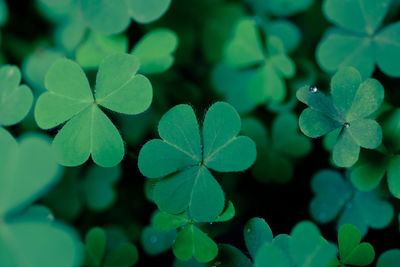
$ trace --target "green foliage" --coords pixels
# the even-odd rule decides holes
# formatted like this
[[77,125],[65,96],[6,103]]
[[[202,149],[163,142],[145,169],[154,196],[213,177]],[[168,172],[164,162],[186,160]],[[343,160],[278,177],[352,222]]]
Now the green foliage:
[[245,170],[252,165],[256,157],[256,150],[254,142],[250,138],[243,136],[237,136],[241,128],[240,117],[232,106],[223,102],[218,102],[211,106],[206,114],[201,133],[193,109],[188,105],[178,105],[167,112],[161,119],[158,126],[158,131],[162,140],[156,139],[147,142],[142,148],[139,155],[138,166],[142,174],[148,178],[164,178],[156,183],[153,192],[154,201],[162,211],[173,214],[178,214],[188,209],[192,217],[197,221],[211,222],[220,215],[225,205],[225,199],[222,189],[212,175],[209,169],[220,172],[236,172]]
[[77,239],[76,234],[64,225],[54,222],[52,215],[45,216],[26,208],[46,192],[50,190],[50,186],[56,183],[59,178],[59,167],[54,160],[53,153],[47,139],[42,136],[33,134],[22,137],[18,143],[6,130],[0,128],[0,146],[2,150],[0,157],[0,195],[2,200],[0,207],[0,266],[34,266],[51,267],[55,265],[62,267],[78,266],[80,262],[80,250]]
[[348,1],[334,0],[325,0],[323,6],[323,11],[326,17],[330,22],[334,23],[336,27],[327,31],[317,49],[317,61],[324,70],[328,72],[334,72],[343,66],[352,66],[358,69],[364,79],[370,76],[374,70],[375,64],[387,75],[396,77],[400,76],[400,73],[397,67],[400,55],[398,51],[398,46],[400,30],[400,23],[395,23],[391,24],[379,30],[383,20],[391,5],[391,0],[368,0],[364,1],[352,0]]
[[138,260],[138,253],[137,248],[133,244],[129,243],[123,243],[118,245],[117,247],[110,250],[107,246],[107,237],[105,232],[102,228],[94,227],[86,234],[85,241],[85,258],[83,266],[92,267],[128,267],[132,266],[136,264]]
[[124,54],[116,54],[105,58],[99,67],[96,83],[95,97],[94,97],[84,73],[80,67],[72,61],[65,59],[60,60],[53,64],[46,76],[45,83],[47,91],[40,96],[35,107],[35,118],[39,126],[43,129],[50,129],[66,121],[65,125],[56,136],[53,142],[53,146],[57,153],[58,162],[65,166],[76,166],[85,162],[91,155],[94,162],[103,167],[109,167],[114,166],[120,162],[124,155],[124,145],[119,132],[99,106],[118,112],[126,114],[139,114],[148,108],[152,99],[152,87],[147,78],[140,74],[135,75],[139,67],[139,62],[136,57]]
[[382,253],[377,262],[377,267],[393,267],[397,266],[400,259],[400,250],[398,249],[392,249]]
[[340,260],[338,266],[345,266],[349,265],[356,266],[366,266],[370,265],[373,261],[375,256],[375,251],[371,244],[364,242],[360,243],[361,239],[361,234],[357,228],[349,224],[345,224],[340,227],[338,235],[339,253]]
[[265,41],[267,47],[264,49],[260,34],[259,35],[256,23],[252,18],[242,18],[237,23],[234,29],[232,39],[227,44],[225,48],[225,62],[232,67],[236,69],[245,69],[256,65],[257,69],[253,74],[248,83],[246,90],[246,98],[250,100],[255,105],[271,102],[278,103],[283,101],[286,96],[286,87],[283,79],[293,77],[295,73],[295,66],[293,62],[285,53],[283,44],[281,40],[275,36],[268,36]]
[[247,0],[257,8],[262,9],[262,10],[275,16],[290,16],[303,11],[307,9],[312,5],[314,1],[312,0],[273,0],[269,1],[255,0]]
[[1,67],[0,68],[0,126],[10,126],[19,123],[28,113],[32,105],[33,100],[33,96],[31,91],[28,86],[24,85],[20,85],[21,78],[21,74],[18,68],[14,66],[6,65]]
[[243,120],[242,133],[249,136],[256,142],[258,153],[257,159],[252,169],[254,177],[260,181],[265,182],[272,181],[280,183],[288,182],[293,177],[293,166],[292,159],[303,157],[311,151],[311,141],[299,134],[297,120],[295,115],[291,113],[281,113],[273,122],[270,136],[263,124],[255,118],[249,117]]
[[313,218],[320,223],[327,223],[333,221],[336,217],[338,226],[345,224],[351,224],[357,227],[363,236],[367,233],[369,227],[376,229],[381,229],[387,226],[392,220],[394,212],[392,205],[380,197],[380,192],[376,190],[367,192],[362,192],[358,191],[336,171],[328,170],[321,170],[313,178],[311,185],[315,196],[310,205],[310,211]]
[[299,119],[300,130],[306,135],[313,138],[319,137],[328,133],[336,129],[341,129],[340,134],[337,139],[332,152],[332,159],[337,166],[344,167],[350,167],[358,160],[360,148],[375,149],[381,144],[382,138],[382,131],[380,126],[375,120],[367,118],[380,107],[384,97],[384,90],[379,81],[370,78],[363,81],[358,71],[351,67],[346,67],[338,71],[333,77],[331,81],[331,96],[327,96],[315,87],[304,86],[298,90],[297,97],[300,101],[310,106],[302,112]]

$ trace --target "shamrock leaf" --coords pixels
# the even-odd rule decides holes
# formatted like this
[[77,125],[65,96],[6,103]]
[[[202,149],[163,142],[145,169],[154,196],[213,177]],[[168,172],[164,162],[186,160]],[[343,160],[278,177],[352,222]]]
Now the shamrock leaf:
[[208,262],[214,259],[218,253],[218,248],[214,241],[194,224],[195,220],[189,218],[185,213],[177,215],[174,215],[163,212],[158,212],[153,219],[153,224],[156,230],[161,231],[168,231],[179,228],[178,234],[173,244],[172,249],[174,254],[178,259],[186,261],[193,257],[200,262]]
[[106,234],[103,229],[98,227],[94,227],[86,234],[85,241],[85,260],[83,266],[94,267],[129,267],[136,264],[138,260],[138,253],[137,249],[133,244],[129,243],[124,243],[120,244],[114,249],[110,251],[107,248],[107,238]]
[[100,64],[103,59],[110,55],[118,53],[125,53],[128,48],[128,40],[126,36],[122,35],[113,36],[109,36],[99,33],[91,31],[87,39],[77,48],[76,55],[76,59],[79,64],[84,68],[97,68]]
[[398,265],[400,258],[400,250],[398,249],[391,249],[381,254],[377,262],[377,263],[376,267],[395,267]]
[[373,247],[368,243],[360,243],[361,239],[361,235],[358,229],[350,224],[345,224],[340,227],[338,235],[339,254],[340,260],[340,266],[352,265],[353,266],[366,266],[370,265],[373,261],[375,257],[375,252]]
[[400,24],[396,23],[389,25],[378,31],[386,14],[389,9],[391,2],[390,0],[368,0],[364,1],[352,0],[347,1],[335,0],[324,0],[323,10],[327,19],[338,26],[331,30],[328,30],[317,49],[317,60],[320,66],[327,72],[335,72],[339,67],[346,66],[352,66],[358,69],[364,78],[369,77],[372,73],[376,64],[384,73],[390,76],[399,77],[400,73],[397,67],[397,63],[400,58],[398,51],[399,42]]
[[286,182],[292,178],[293,174],[293,165],[292,160],[302,157],[310,152],[311,148],[311,142],[299,133],[298,128],[297,119],[295,115],[291,113],[284,113],[276,117],[272,124],[271,134],[268,135],[267,130],[263,124],[255,118],[249,117],[243,120],[242,133],[253,139],[256,143],[258,152],[258,156],[252,170],[254,177],[258,180],[264,182],[271,181],[282,182]]
[[[81,169],[68,169],[66,173],[58,185],[54,188],[45,196],[44,200],[47,205],[52,208],[58,216],[67,220],[72,220],[77,218],[82,212],[85,207],[86,207],[95,212],[101,212],[106,210],[112,206],[116,198],[115,185],[119,179],[121,174],[121,169],[117,166],[110,168],[104,168],[94,165],[83,173]],[[65,203],[65,199],[69,199],[69,201]]]
[[250,99],[256,104],[268,102],[273,102],[278,103],[284,101],[286,94],[286,87],[284,82],[284,78],[291,78],[295,73],[295,66],[293,62],[285,53],[282,41],[275,36],[271,36],[266,39],[266,51],[264,51],[263,45],[255,21],[249,18],[244,18],[238,21],[234,29],[232,39],[228,41],[225,50],[225,62],[235,68],[238,69],[248,68],[256,66],[256,70],[246,89]]
[[200,135],[199,126],[193,110],[189,105],[178,105],[171,109],[161,118],[158,128],[159,135],[163,140],[155,139],[148,142],[143,146],[139,154],[138,165],[142,174],[149,178],[164,178],[156,183],[153,193],[154,200],[161,210],[173,214],[177,214],[189,209],[191,216],[197,221],[213,221],[223,210],[225,201],[223,191],[209,170],[210,169],[220,172],[241,171],[246,170],[254,161],[256,157],[256,151],[254,142],[249,137],[237,136],[241,127],[240,117],[232,106],[226,103],[218,102],[211,106],[208,110],[203,124],[202,135]]
[[318,223],[328,223],[338,217],[338,226],[345,224],[351,224],[357,227],[363,236],[367,233],[369,227],[376,229],[380,229],[386,227],[392,220],[394,211],[391,204],[381,198],[376,190],[367,192],[361,192],[352,187],[350,183],[342,178],[338,172],[330,170],[322,170],[313,177],[311,185],[315,195],[310,204],[310,209],[311,215]]
[[218,251],[219,249],[218,255],[213,262],[215,267],[215,265],[223,267],[252,267],[253,265],[249,258],[245,255],[238,249],[235,247],[228,244],[222,244],[218,246]]
[[382,131],[380,125],[374,120],[367,117],[377,110],[383,101],[384,95],[384,90],[381,84],[376,80],[370,78],[362,82],[360,74],[357,70],[351,67],[347,67],[338,71],[333,77],[331,81],[331,97],[326,96],[315,87],[304,86],[298,90],[297,97],[300,101],[310,106],[302,112],[299,119],[300,130],[307,136],[314,138],[319,137],[336,129],[341,129],[341,132],[337,139],[332,155],[333,160],[336,165],[342,167],[350,167],[358,160],[360,148],[375,149],[381,144],[382,138]]
[[86,162],[90,155],[95,163],[103,167],[109,167],[117,165],[122,159],[124,154],[124,147],[122,139],[117,129],[99,106],[118,112],[126,114],[139,114],[148,108],[152,99],[152,90],[151,85],[147,78],[141,75],[135,75],[140,66],[136,57],[125,54],[115,54],[105,58],[99,67],[96,83],[95,97],[93,94],[83,71],[75,62],[65,59],[59,60],[51,67],[46,76],[45,84],[48,91],[39,96],[35,109],[35,119],[41,129],[49,129],[61,124],[67,122],[54,138],[53,147],[57,152],[58,162],[65,166],[76,166]]
[[38,95],[46,91],[44,82],[45,80],[45,76],[48,70],[57,60],[62,58],[62,53],[55,50],[43,48],[38,48],[24,60],[22,67],[22,71],[24,79],[32,88],[35,94]]
[[251,218],[246,224],[244,228],[244,238],[245,244],[252,258],[255,258],[260,248],[264,243],[268,243],[272,242],[273,238],[273,234],[269,226],[265,220],[261,218]]
[[178,44],[178,38],[176,34],[172,31],[165,28],[160,28],[151,31],[141,38],[139,42],[136,44],[131,53],[139,58],[141,64],[140,71],[144,73],[150,74],[163,72],[169,69],[173,65],[174,61],[173,54],[177,48]]
[[80,261],[80,251],[76,234],[63,225],[45,219],[36,211],[29,209],[24,213],[24,209],[49,190],[50,186],[56,183],[59,178],[59,167],[54,160],[53,153],[47,139],[37,135],[31,135],[21,138],[19,143],[5,130],[0,127],[0,146],[2,150],[0,157],[0,194],[1,198],[0,211],[0,266],[34,266],[51,267],[56,265],[62,267],[78,266]]
[[106,34],[116,34],[122,32],[129,26],[132,17],[136,22],[144,24],[152,22],[160,18],[169,8],[171,0],[118,0],[111,2],[107,0],[81,0],[81,8],[83,16],[90,28],[96,31]]
[[0,66],[0,126],[10,126],[16,124],[22,120],[28,113],[31,107],[33,100],[33,96],[31,91],[28,86],[24,85],[20,85],[21,78],[21,74],[18,68],[10,65]]

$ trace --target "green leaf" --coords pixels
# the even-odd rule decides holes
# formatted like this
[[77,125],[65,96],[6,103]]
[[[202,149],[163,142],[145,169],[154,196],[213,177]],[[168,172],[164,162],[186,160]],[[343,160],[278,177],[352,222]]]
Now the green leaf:
[[223,172],[234,172],[246,170],[248,168],[253,164],[256,158],[256,150],[254,142],[250,138],[243,136],[236,136],[240,133],[241,125],[240,116],[233,107],[226,103],[218,102],[211,106],[206,114],[203,126],[203,161],[206,166],[216,171]]
[[[60,169],[54,160],[54,154],[47,139],[39,135],[32,135],[21,138],[19,143],[4,129],[0,127],[0,146],[2,150],[0,157],[0,218],[17,212],[21,210],[29,204],[33,202],[46,192],[53,185],[58,181],[60,177],[59,173]],[[19,189],[12,194],[6,193],[13,190],[14,187]]]
[[0,0],[0,26],[1,26],[7,21],[8,17],[8,9],[5,1],[4,0]]
[[2,223],[0,230],[0,266],[31,266],[52,267],[56,266],[63,267],[76,267],[81,266],[81,248],[79,245],[77,235],[68,228],[59,224],[50,224],[37,219],[27,218],[20,218],[8,223]]
[[337,0],[324,0],[323,10],[327,18],[332,22],[340,26],[349,31],[359,33],[369,34],[369,35],[373,34],[380,25],[390,6],[390,0],[366,0],[362,1],[354,0],[345,1]]
[[94,98],[88,82],[82,69],[75,62],[65,59],[59,60],[50,68],[46,76],[45,83],[48,92],[43,93],[38,99],[35,109],[35,119],[41,129],[48,129],[67,122],[56,136],[53,142],[54,149],[58,152],[57,157],[61,164],[67,166],[76,166],[85,162],[91,154],[94,162],[103,167],[111,167],[116,165],[122,160],[124,153],[124,147],[122,139],[117,129],[105,114],[98,106],[102,106],[113,111],[128,114],[139,114],[148,108],[152,99],[152,89],[149,81],[143,75],[135,75],[139,67],[138,60],[133,55],[115,54],[104,59],[99,68],[96,85],[96,94]]
[[222,213],[215,219],[215,222],[223,222],[231,220],[235,215],[235,209],[233,203],[230,201],[228,201],[226,206]]
[[392,195],[397,198],[400,198],[400,155],[396,155],[391,158],[391,159],[388,166],[387,167],[387,179],[388,187]]
[[76,61],[84,68],[92,69],[98,68],[103,59],[110,55],[118,53],[125,53],[128,48],[128,40],[126,36],[122,35],[114,35],[110,36],[96,32],[92,31],[84,42],[77,48],[76,55]]
[[386,74],[390,76],[396,77],[400,77],[400,72],[396,67],[396,63],[400,58],[399,48],[400,44],[400,23],[396,22],[386,27],[378,33],[374,39],[376,48],[376,59],[378,67]]
[[155,215],[153,220],[153,224],[156,230],[161,231],[166,231],[179,228],[180,227],[187,225],[189,223],[189,219],[185,213],[183,214],[175,215],[164,212],[160,212]]
[[107,256],[107,257],[103,266],[106,267],[131,267],[131,266],[136,264],[138,260],[138,256],[139,257],[137,248],[132,244],[128,243],[126,243],[121,245],[111,252],[111,254]]
[[239,20],[234,28],[233,32],[234,34],[232,40],[228,42],[225,48],[225,56],[226,62],[230,65],[238,68],[247,67],[251,66],[258,63],[261,63],[265,58],[259,34],[258,34],[256,25],[253,19],[245,18]]
[[277,266],[288,267],[293,266],[288,258],[280,249],[275,246],[271,244],[265,243],[260,248],[254,259],[254,267],[273,266]]
[[367,266],[372,263],[375,257],[375,253],[373,247],[368,243],[360,243],[361,239],[361,234],[357,228],[349,224],[345,224],[340,227],[338,235],[339,251],[340,259],[343,264],[348,264],[358,266]]
[[175,60],[173,54],[176,50],[178,45],[178,38],[176,34],[172,31],[168,29],[164,28],[158,28],[148,33],[139,40],[134,47],[131,53],[136,56],[137,56],[141,63],[140,72],[151,74],[163,72],[169,69],[173,64]]
[[356,188],[361,191],[368,191],[373,189],[377,187],[381,181],[386,172],[387,164],[388,166],[387,158],[383,154],[379,153],[372,157],[367,159],[359,164],[356,165],[351,173],[351,181]]
[[266,26],[266,30],[269,36],[275,36],[282,40],[285,49],[284,50],[289,53],[295,50],[299,44],[301,40],[301,33],[298,27],[293,23],[288,20],[275,20],[277,21],[273,21],[269,22]]
[[136,22],[143,24],[151,23],[155,21],[165,14],[171,4],[171,0],[128,0],[127,2],[130,14]]
[[392,249],[387,251],[386,251],[380,255],[380,256],[377,262],[377,267],[393,267],[397,266],[400,259],[400,250],[398,249]]
[[44,82],[45,80],[45,76],[48,70],[56,61],[62,57],[62,53],[57,51],[43,48],[39,48],[36,50],[24,60],[22,67],[22,72],[24,78],[34,91],[34,93],[38,94],[42,93],[46,90]]
[[107,168],[102,168],[97,166],[93,166],[87,173],[85,178],[82,182],[81,189],[83,189],[85,201],[87,205],[91,210],[96,211],[102,211],[108,208],[112,205],[116,198],[116,194],[114,191],[114,187],[115,183],[119,180],[121,174],[121,170],[117,167]]
[[1,67],[0,68],[0,125],[6,126],[10,126],[16,124],[22,120],[28,113],[31,107],[33,100],[33,96],[31,91],[28,86],[24,85],[19,85],[21,80],[21,75],[19,70],[16,66],[6,65]]
[[102,266],[102,262],[106,251],[106,234],[103,229],[102,229],[98,227],[94,227],[86,234],[85,241],[85,265],[90,266],[96,267],[100,267]]
[[312,183],[312,188],[315,193],[315,196],[310,205],[310,211],[313,218],[320,223],[328,223],[338,217],[337,225],[351,224],[358,228],[362,235],[366,234],[369,227],[376,229],[381,229],[385,227],[391,222],[394,213],[392,205],[382,197],[376,189],[368,192],[361,192],[352,187],[350,183],[344,180],[338,172],[327,170],[319,171],[313,178]]
[[188,225],[182,230],[178,234],[178,236],[173,246],[173,252],[176,257],[181,260],[189,260],[193,256],[197,261],[202,262],[208,262],[212,260],[217,256],[218,252],[218,247],[210,237],[209,237],[194,225]]
[[255,144],[248,137],[238,136],[241,124],[239,115],[228,103],[216,102],[207,112],[203,127],[202,134],[204,151],[202,156],[200,131],[193,109],[187,105],[178,105],[171,109],[161,118],[158,128],[159,134],[162,140],[151,140],[144,145],[139,153],[138,166],[142,174],[149,178],[164,178],[156,183],[153,193],[154,200],[161,210],[173,214],[183,213],[188,207],[192,217],[199,222],[212,222],[222,213],[224,206],[224,195],[220,186],[206,167],[223,172],[246,170],[254,161],[256,156]]
[[130,16],[128,12],[128,5],[126,0],[118,0],[111,2],[104,0],[80,0],[81,8],[83,16],[89,27],[94,30],[107,34],[114,34],[119,33],[123,31],[129,26],[130,22]]
[[319,223],[326,223],[335,219],[342,209],[344,204],[351,199],[352,190],[351,185],[342,179],[341,175],[337,172],[329,170],[321,170],[315,175],[312,180],[311,185],[313,191],[316,195],[313,199],[310,204],[310,211],[313,218]]
[[246,224],[244,228],[244,238],[246,246],[249,252],[253,259],[257,259],[258,255],[263,253],[259,252],[263,244],[267,243],[271,243],[273,238],[273,234],[269,226],[265,220],[261,218],[251,218]]
[[335,256],[337,252],[336,246],[328,242],[321,237],[318,229],[312,222],[304,221],[299,223],[292,229],[291,236],[292,237],[289,244],[289,248],[292,257],[294,261],[297,266],[311,266],[315,267],[320,266],[326,266]]

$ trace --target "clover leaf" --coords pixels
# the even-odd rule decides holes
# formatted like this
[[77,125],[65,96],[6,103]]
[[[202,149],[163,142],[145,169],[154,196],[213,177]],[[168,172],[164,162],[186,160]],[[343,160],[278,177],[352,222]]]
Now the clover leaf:
[[45,80],[45,76],[47,72],[53,63],[62,58],[62,53],[58,51],[52,49],[48,49],[40,47],[27,57],[25,59],[22,66],[22,71],[24,80],[31,86],[35,94],[38,95],[46,91],[44,82]]
[[283,183],[289,181],[293,175],[294,169],[292,161],[296,159],[304,156],[310,152],[311,148],[311,142],[299,133],[297,119],[293,113],[283,113],[275,118],[272,124],[271,132],[268,136],[267,130],[261,122],[253,117],[249,117],[243,120],[242,133],[250,137],[256,142],[258,154],[256,161],[252,168],[252,172],[255,178],[260,181],[265,182],[271,181]]
[[[272,232],[265,220],[258,218],[253,218],[246,223],[244,231],[245,244],[254,262],[254,267],[273,266],[283,266],[287,267],[294,266],[298,267],[303,266],[312,266],[314,267],[325,266],[332,261],[335,257],[337,250],[336,246],[322,238],[318,229],[313,223],[306,221],[298,223],[292,230],[291,235],[281,234],[273,237]],[[240,260],[244,266],[251,266],[250,261],[241,251],[232,246],[220,245],[221,251],[225,257],[218,256],[214,262],[217,266],[218,261],[221,266],[242,266],[231,260],[233,259]]]
[[227,42],[225,49],[225,62],[233,67],[237,69],[244,69],[254,67],[258,70],[254,74],[246,89],[250,99],[256,104],[268,102],[273,102],[278,103],[284,101],[286,94],[286,88],[284,79],[293,77],[295,73],[295,66],[293,62],[285,53],[283,44],[281,40],[275,36],[266,37],[266,49],[264,50],[260,35],[256,24],[254,20],[250,18],[242,18],[237,23],[233,31],[233,35],[231,40]]
[[92,31],[84,42],[77,48],[76,55],[76,61],[84,68],[96,68],[99,66],[103,59],[110,55],[118,53],[125,53],[128,48],[128,40],[126,36],[122,35],[110,36],[95,32]]
[[380,125],[374,120],[367,117],[377,110],[383,101],[384,95],[384,90],[379,81],[370,78],[362,82],[360,73],[354,68],[350,67],[341,68],[331,79],[331,96],[327,96],[315,87],[304,86],[298,90],[297,95],[298,100],[310,106],[302,112],[299,119],[300,130],[307,136],[314,138],[319,137],[336,129],[342,129],[337,139],[332,154],[333,161],[337,166],[344,167],[350,167],[358,160],[360,148],[375,149],[381,144],[382,138],[382,131]]
[[119,244],[116,248],[112,249],[107,249],[107,238],[106,234],[103,229],[98,227],[94,227],[86,234],[85,241],[85,260],[83,266],[92,267],[126,267],[131,266],[136,264],[138,260],[138,253],[137,248],[133,244],[129,243],[125,243]]
[[21,74],[18,68],[14,66],[8,65],[4,65],[0,67],[0,126],[10,126],[19,123],[28,113],[32,105],[33,101],[33,96],[31,91],[28,86],[24,85],[20,85],[21,78]]
[[400,72],[397,66],[400,56],[398,49],[400,26],[397,22],[389,25],[378,31],[386,14],[389,9],[391,2],[390,0],[368,0],[364,1],[352,0],[347,1],[335,0],[324,0],[323,9],[325,15],[330,22],[334,23],[337,27],[327,31],[317,49],[317,61],[324,70],[328,72],[335,72],[339,67],[346,66],[353,66],[359,70],[363,78],[369,77],[373,72],[375,64],[386,74],[390,76],[399,77]]
[[380,255],[379,259],[378,259],[376,267],[395,267],[398,265],[400,258],[400,250],[398,249],[392,249],[387,251],[386,251]]
[[189,209],[191,216],[197,221],[213,221],[222,211],[225,205],[224,194],[220,186],[211,173],[209,169],[220,172],[236,172],[245,170],[251,166],[255,160],[256,156],[255,144],[250,138],[243,136],[237,136],[241,127],[240,117],[232,106],[223,102],[217,102],[209,108],[206,114],[201,135],[194,111],[189,105],[178,105],[167,112],[161,119],[158,126],[158,131],[161,139],[151,140],[144,145],[139,153],[138,166],[142,174],[148,178],[163,178],[156,183],[153,193],[154,201],[162,211],[173,214],[177,214]]
[[176,34],[172,31],[168,29],[164,28],[159,28],[151,31],[141,38],[137,44],[133,48],[131,53],[139,58],[141,65],[140,72],[147,74],[151,74],[163,72],[167,70],[172,66],[174,62],[174,58],[173,54],[176,50],[178,45],[178,38]]
[[64,225],[44,219],[38,212],[26,208],[32,203],[49,190],[50,186],[54,185],[59,180],[59,167],[54,160],[53,152],[47,139],[42,136],[33,134],[22,137],[18,143],[5,129],[0,128],[0,146],[2,150],[0,157],[0,196],[1,200],[0,209],[0,266],[34,266],[51,267],[56,265],[62,267],[78,266],[80,262],[80,249],[76,234]]
[[218,253],[218,248],[214,241],[197,226],[195,224],[195,220],[189,218],[187,214],[185,213],[177,215],[170,214],[163,212],[159,212],[154,216],[153,224],[156,230],[161,231],[168,231],[179,228],[177,236],[173,244],[172,249],[174,254],[178,259],[186,261],[193,257],[200,262],[208,262],[214,259]]
[[351,173],[351,181],[357,189],[364,191],[370,190],[378,186],[386,173],[388,189],[395,198],[400,198],[400,171],[399,167],[400,159],[399,150],[400,146],[399,137],[400,109],[396,108],[388,113],[382,118],[383,138],[383,142],[382,149],[374,153],[365,154],[360,160],[360,162],[355,165]]
[[[112,206],[116,199],[117,195],[114,188],[121,175],[121,171],[119,167],[103,168],[93,164],[87,171],[83,172],[79,169],[68,169],[61,181],[45,196],[44,200],[47,205],[53,209],[57,216],[69,220],[76,219],[82,212],[85,207],[94,212],[101,212],[106,210]],[[69,199],[69,201],[65,203],[64,199]]]
[[360,243],[361,239],[361,235],[358,229],[350,224],[345,224],[340,227],[338,235],[339,255],[339,264],[336,266],[344,266],[348,265],[357,266],[366,266],[370,265],[373,261],[375,257],[375,253],[374,249],[370,243],[364,242]]
[[78,64],[70,60],[64,59],[57,61],[49,70],[46,76],[45,83],[48,92],[43,93],[38,99],[35,109],[35,119],[41,129],[50,129],[67,122],[53,139],[53,147],[57,152],[57,158],[59,163],[65,166],[77,166],[87,161],[90,155],[95,163],[103,167],[109,167],[117,165],[122,159],[124,155],[124,145],[121,137],[117,129],[106,115],[100,108],[100,106],[119,113],[128,114],[139,114],[148,108],[152,99],[152,88],[148,79],[142,75],[135,75],[140,66],[137,58],[131,55],[123,54],[114,54],[103,60],[99,67],[96,83],[95,97],[93,94],[84,73]]
[[129,26],[132,17],[137,22],[143,24],[150,23],[160,18],[169,8],[171,0],[116,0],[112,2],[105,0],[81,0],[81,8],[83,16],[91,29],[106,34],[116,34],[122,32]]
[[141,243],[143,248],[146,253],[152,256],[158,255],[170,249],[175,241],[177,236],[177,231],[174,229],[167,231],[158,231],[155,227],[151,225],[144,228],[142,232],[141,239]]
[[318,223],[327,223],[338,218],[337,226],[345,224],[351,224],[357,227],[363,237],[367,232],[369,227],[376,229],[380,229],[385,227],[391,222],[394,213],[392,205],[380,197],[377,190],[366,192],[362,192],[358,191],[336,171],[328,170],[322,170],[313,177],[311,185],[315,196],[310,204],[310,209],[311,215]]

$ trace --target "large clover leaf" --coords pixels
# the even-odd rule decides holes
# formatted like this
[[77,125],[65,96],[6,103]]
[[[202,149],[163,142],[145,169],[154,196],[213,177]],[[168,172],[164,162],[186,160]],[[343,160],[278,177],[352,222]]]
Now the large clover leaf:
[[315,87],[310,87],[306,86],[299,89],[297,93],[297,98],[302,102],[310,106],[302,112],[299,119],[300,130],[307,136],[314,138],[319,137],[327,133],[340,128],[341,132],[337,139],[333,150],[332,157],[335,164],[341,167],[350,167],[358,160],[360,148],[375,149],[381,144],[382,138],[382,131],[380,125],[374,120],[367,117],[377,110],[383,101],[384,95],[384,90],[381,84],[376,80],[370,78],[362,82],[360,73],[355,69],[351,67],[347,67],[338,71],[333,77],[331,81],[331,97],[327,96]]
[[65,59],[57,61],[49,70],[46,76],[45,84],[48,91],[42,94],[38,99],[35,110],[35,118],[40,128],[45,129],[53,128],[63,123],[67,122],[54,138],[53,146],[57,152],[57,159],[63,166],[76,166],[86,162],[90,155],[95,163],[103,167],[109,167],[114,166],[120,162],[124,155],[124,146],[121,136],[116,128],[100,107],[101,106],[116,112],[127,114],[139,114],[148,108],[152,99],[152,87],[147,78],[141,75],[135,75],[139,67],[139,62],[135,56],[124,54],[115,54],[106,58],[99,67],[96,83],[95,96],[93,96],[91,89],[83,71],[75,62]]
[[212,221],[221,213],[224,207],[224,195],[220,186],[211,174],[210,169],[220,172],[234,172],[246,170],[255,161],[256,155],[255,144],[249,137],[237,136],[241,127],[240,117],[232,106],[226,103],[218,102],[210,107],[206,115],[203,125],[202,134],[200,134],[199,127],[194,111],[189,105],[178,105],[167,112],[159,122],[158,131],[162,140],[158,139],[151,140],[144,145],[139,154],[138,165],[142,174],[149,178],[163,178],[155,186],[153,193],[154,200],[161,210],[172,214],[181,213],[188,208],[192,217],[198,221]]
[[25,208],[46,192],[59,178],[59,167],[54,160],[53,152],[48,141],[42,137],[33,135],[22,138],[19,143],[5,130],[0,128],[0,146],[2,150],[0,158],[0,266],[33,266],[52,267],[56,265],[62,267],[69,267],[78,266],[80,259],[80,249],[76,235],[63,225],[46,221],[32,211],[23,212]]
[[28,86],[24,85],[20,85],[21,78],[21,74],[18,68],[14,66],[5,65],[5,66],[0,67],[0,126],[10,126],[16,124],[22,120],[28,113],[32,105],[33,100],[33,96],[31,91]]
[[386,227],[392,220],[394,212],[391,204],[383,200],[378,191],[362,192],[356,190],[348,181],[344,180],[340,173],[330,170],[322,170],[313,177],[311,186],[315,194],[314,198],[310,204],[310,211],[313,218],[320,223],[328,223],[338,218],[337,224],[340,226],[344,224],[351,224],[357,227],[363,236],[367,233],[369,227],[376,229],[380,229]]
[[256,66],[257,70],[251,79],[247,88],[247,93],[249,97],[255,104],[259,104],[267,102],[281,102],[285,99],[286,93],[286,88],[284,78],[291,78],[295,73],[295,66],[293,62],[285,53],[283,44],[281,40],[275,36],[271,36],[266,39],[266,51],[264,50],[256,24],[254,20],[249,18],[243,18],[237,22],[232,38],[227,44],[225,48],[225,62],[236,69],[244,69]]
[[400,76],[400,71],[397,64],[400,59],[399,47],[400,45],[400,23],[393,23],[377,32],[390,6],[390,0],[363,0],[365,1],[353,0],[346,1],[338,0],[324,0],[323,10],[327,19],[339,27],[328,30],[317,49],[317,58],[318,62],[323,69],[329,72],[335,72],[340,66],[352,66],[358,69],[363,77],[366,78],[372,74],[375,64],[387,75],[396,77]]
[[291,113],[282,113],[273,121],[270,135],[267,130],[259,120],[249,117],[243,120],[242,133],[250,137],[256,142],[258,154],[257,160],[252,167],[252,172],[255,178],[262,182],[270,182],[270,181],[282,183],[289,181],[293,175],[294,169],[292,160],[303,157],[311,151],[311,142],[304,136],[300,134],[298,128],[297,117]]

